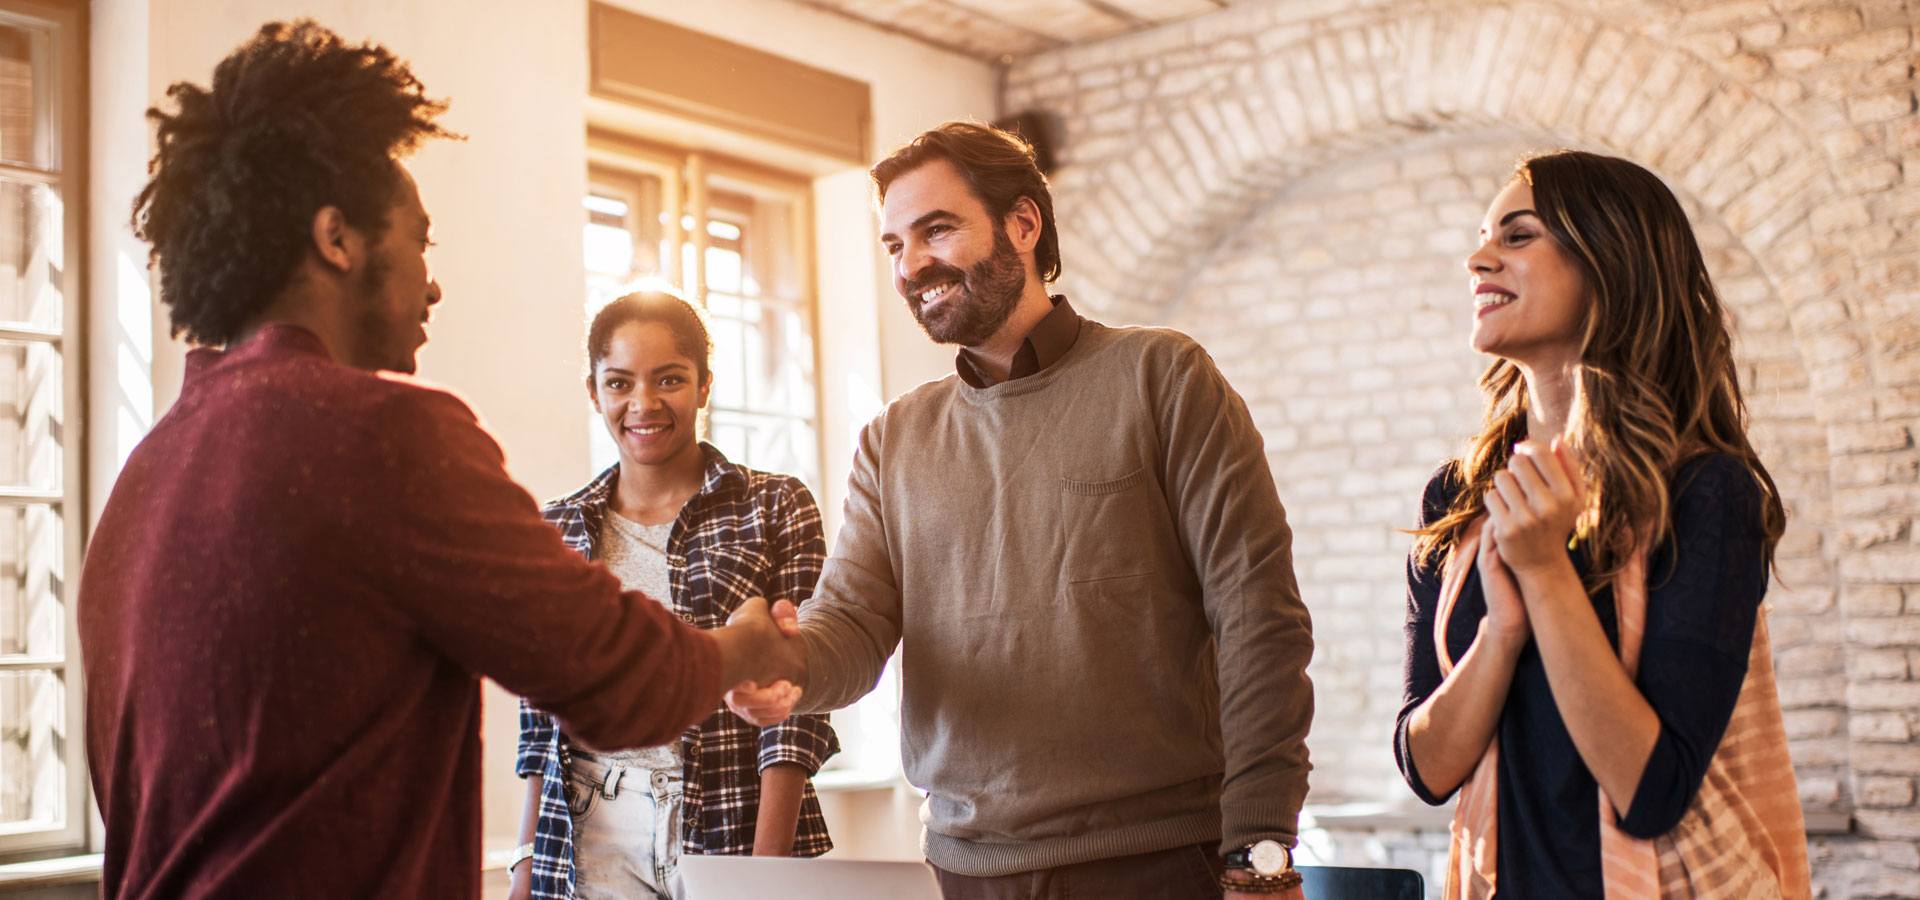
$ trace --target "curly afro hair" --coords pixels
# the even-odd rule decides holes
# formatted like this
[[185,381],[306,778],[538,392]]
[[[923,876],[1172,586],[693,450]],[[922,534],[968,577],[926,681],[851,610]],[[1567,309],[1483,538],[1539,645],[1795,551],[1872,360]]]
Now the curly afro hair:
[[178,111],[148,110],[157,125],[158,148],[149,165],[150,178],[133,205],[135,234],[152,244],[150,259],[160,270],[161,298],[170,308],[171,333],[202,345],[225,344],[286,287],[308,248],[312,218],[324,206],[338,207],[347,223],[376,240],[384,231],[401,182],[395,162],[428,138],[459,138],[433,122],[447,108],[444,100],[429,99],[405,62],[377,44],[348,45],[336,34],[309,20],[269,23],[216,67],[210,89],[182,81],[167,89]]

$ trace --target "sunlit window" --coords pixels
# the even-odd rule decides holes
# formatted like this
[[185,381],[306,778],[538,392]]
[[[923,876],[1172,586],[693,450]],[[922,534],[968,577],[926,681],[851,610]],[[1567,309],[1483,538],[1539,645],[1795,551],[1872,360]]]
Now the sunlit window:
[[[821,499],[820,426],[808,182],[754,167],[621,139],[590,139],[590,190],[584,201],[588,316],[614,297],[647,286],[672,288],[702,307],[713,342],[714,385],[700,433],[736,461],[761,469],[797,475]],[[833,773],[822,778],[858,782],[885,781],[899,773],[898,684],[891,666],[877,689],[857,704],[832,716],[845,750],[827,764]],[[595,472],[616,462],[618,452],[597,416],[588,422]]]
[[[700,433],[738,463],[799,476],[818,496],[820,473],[819,403],[816,388],[813,285],[808,257],[808,182],[701,155],[627,144],[597,154],[584,207],[589,317],[612,298],[642,287],[667,287],[703,308],[713,343],[714,386]],[[595,471],[614,463],[618,453],[598,418],[589,421]]]
[[63,130],[76,117],[81,27],[78,18],[43,18],[58,11],[0,1],[0,855],[77,845],[84,841],[86,775],[78,732],[81,699],[70,574],[78,570],[80,451],[78,368],[77,229],[67,213],[79,203],[71,153],[62,140]]

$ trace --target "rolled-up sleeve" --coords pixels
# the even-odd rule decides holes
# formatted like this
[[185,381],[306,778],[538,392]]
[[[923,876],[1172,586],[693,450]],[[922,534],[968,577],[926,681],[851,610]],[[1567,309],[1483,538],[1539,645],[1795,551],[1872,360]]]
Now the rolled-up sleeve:
[[542,775],[557,764],[554,751],[556,745],[557,727],[552,717],[533,708],[523,697],[519,703],[519,715],[520,731],[516,760],[516,774],[523,778],[535,775]]

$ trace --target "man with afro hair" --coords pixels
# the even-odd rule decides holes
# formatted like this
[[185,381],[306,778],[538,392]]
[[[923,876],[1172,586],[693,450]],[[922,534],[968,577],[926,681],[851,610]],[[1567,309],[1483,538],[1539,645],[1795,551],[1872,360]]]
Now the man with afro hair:
[[387,372],[410,373],[440,289],[428,270],[429,220],[401,159],[425,139],[453,136],[434,121],[443,110],[395,54],[305,22],[269,24],[217,66],[210,86],[173,85],[174,111],[153,110],[159,146],[135,208],[135,230],[150,242],[173,332],[193,342],[180,398],[128,459],[91,541],[77,609],[87,677],[87,751],[106,829],[103,897],[478,897],[480,869],[480,676],[490,677],[561,719],[570,733],[603,748],[658,745],[714,711],[724,686],[789,677],[798,662],[785,634],[793,610],[752,600],[728,627],[700,633],[569,550],[504,468],[502,453],[460,399]]

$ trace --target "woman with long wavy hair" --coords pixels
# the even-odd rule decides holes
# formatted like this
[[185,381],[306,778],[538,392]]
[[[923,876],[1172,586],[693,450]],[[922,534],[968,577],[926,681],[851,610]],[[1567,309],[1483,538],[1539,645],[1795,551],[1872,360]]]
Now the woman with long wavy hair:
[[1807,897],[1809,893],[1804,831],[1786,747],[1761,604],[1785,517],[1777,488],[1750,443],[1726,317],[1683,209],[1660,179],[1630,161],[1565,150],[1525,161],[1491,204],[1467,267],[1472,275],[1472,347],[1496,358],[1480,380],[1488,401],[1484,425],[1461,457],[1444,465],[1428,483],[1409,568],[1406,691],[1396,730],[1396,757],[1413,792],[1436,806],[1458,791],[1445,896],[1467,898]]

